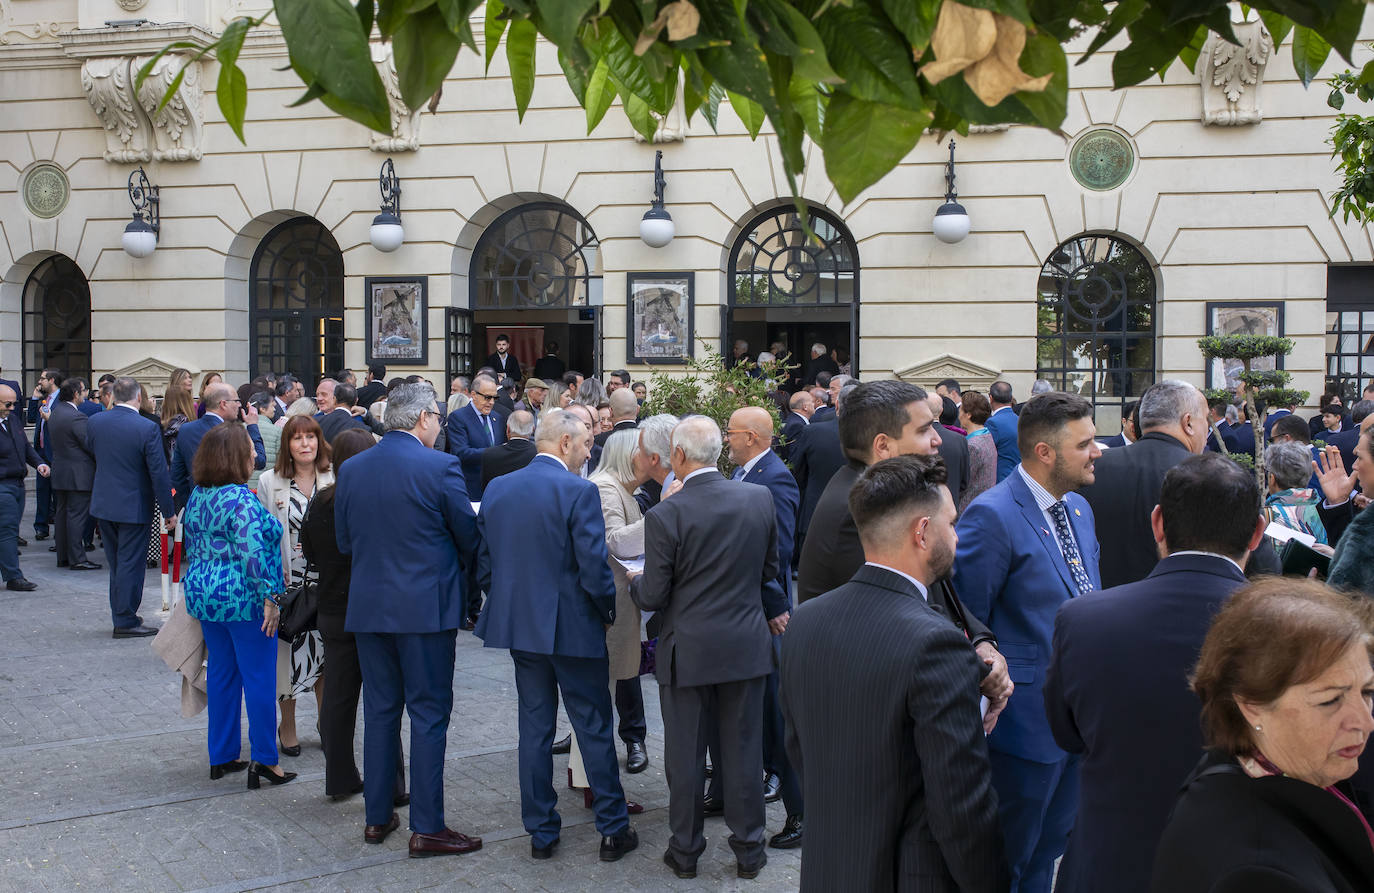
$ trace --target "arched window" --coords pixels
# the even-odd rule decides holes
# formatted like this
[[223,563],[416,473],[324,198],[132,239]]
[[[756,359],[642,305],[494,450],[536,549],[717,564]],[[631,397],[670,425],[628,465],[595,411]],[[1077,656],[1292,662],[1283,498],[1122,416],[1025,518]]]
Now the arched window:
[[250,275],[250,375],[289,372],[307,382],[307,388],[324,375],[333,373],[344,366],[344,266],[340,249],[330,231],[314,218],[302,216],[283,222],[268,232],[257,248],[252,261]]
[[[1105,235],[1082,235],[1060,244],[1044,263],[1039,279],[1037,318],[1038,322],[1037,377],[1048,380],[1055,388],[1081,394],[1098,406],[1119,409],[1123,403],[1140,396],[1155,378],[1156,276],[1149,261],[1139,249],[1123,239]],[[1105,427],[1101,415],[1097,425]]]
[[54,368],[69,376],[80,376],[91,382],[91,300],[88,282],[80,268],[70,259],[60,254],[44,259],[35,267],[25,283],[23,295],[24,387],[32,387],[43,369]]
[[471,310],[550,309],[589,306],[593,283],[601,280],[595,256],[600,246],[592,227],[574,210],[559,203],[542,202],[523,205],[504,213],[485,229],[474,250],[469,281]]

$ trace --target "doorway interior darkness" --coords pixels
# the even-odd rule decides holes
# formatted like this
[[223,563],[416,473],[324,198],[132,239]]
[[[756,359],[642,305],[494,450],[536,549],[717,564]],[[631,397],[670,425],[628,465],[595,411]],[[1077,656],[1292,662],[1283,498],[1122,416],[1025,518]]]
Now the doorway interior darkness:
[[67,376],[79,376],[91,383],[91,298],[87,279],[75,262],[63,255],[54,255],[40,262],[33,270],[26,281],[23,292],[23,386],[28,393],[36,386],[39,375],[44,368],[56,368]]
[[331,232],[316,219],[302,216],[288,220],[273,228],[260,242],[253,257],[250,274],[250,375],[288,372],[305,381],[308,391],[322,378],[344,368],[344,267],[341,252]]

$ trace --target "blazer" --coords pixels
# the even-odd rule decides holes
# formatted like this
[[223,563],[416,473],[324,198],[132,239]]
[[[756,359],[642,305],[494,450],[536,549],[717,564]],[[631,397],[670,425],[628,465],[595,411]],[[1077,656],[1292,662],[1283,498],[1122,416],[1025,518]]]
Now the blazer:
[[1329,791],[1290,777],[1250,778],[1230,757],[1209,751],[1182,789],[1159,845],[1150,889],[1156,893],[1350,893],[1369,890],[1374,873],[1374,852],[1364,827],[1354,813]]
[[244,485],[227,485],[213,488],[196,487],[189,498],[183,519],[183,534],[187,564],[185,587],[187,612],[198,619],[217,622],[262,621],[264,614],[264,600],[284,591],[284,577],[278,547],[282,534],[280,523],[266,511]]
[[1282,408],[1280,409],[1274,409],[1268,412],[1264,420],[1263,425],[1264,438],[1266,443],[1270,440],[1273,424],[1281,417],[1292,414],[1291,410]]
[[[608,561],[605,526],[598,487],[568,469],[556,456],[535,457],[525,468],[494,479],[476,520],[479,536],[478,582],[488,596],[474,631],[487,647],[580,658],[605,658],[607,650],[605,626],[615,623],[616,586]],[[535,555],[530,550],[531,540],[541,543]]]
[[1143,580],[1157,564],[1158,554],[1150,520],[1152,511],[1159,501],[1164,477],[1169,470],[1191,456],[1191,451],[1174,437],[1155,431],[1145,433],[1129,446],[1104,452],[1095,464],[1095,482],[1079,491],[1092,507],[1096,525],[1096,535],[1102,550],[1102,586],[1108,588]]
[[118,405],[89,418],[87,424],[88,446],[96,462],[91,499],[90,516],[115,523],[151,524],[153,518],[152,508],[155,499],[163,517],[171,517],[175,512],[159,425],[143,417],[127,406]]
[[806,386],[815,386],[817,375],[821,372],[828,372],[833,375],[838,374],[839,366],[828,354],[824,354],[819,357],[814,357],[807,359],[803,366],[802,383]]
[[[216,414],[207,412],[201,418],[181,424],[172,453],[171,466],[171,484],[175,492],[176,509],[180,510],[186,503],[193,485],[191,474],[195,454],[201,441],[210,428],[223,422]],[[258,426],[254,424],[246,426],[255,449],[254,469],[261,470],[266,467],[266,451]]]
[[953,431],[937,422],[936,425],[941,441],[937,450],[945,464],[947,472],[947,485],[956,506],[960,504],[969,486],[972,477],[970,453],[965,434]]
[[515,438],[498,445],[486,448],[482,454],[481,487],[484,491],[489,482],[496,477],[518,470],[528,465],[539,451],[531,440],[523,438]]
[[449,415],[446,427],[447,436],[446,451],[459,459],[467,493],[472,501],[479,501],[483,498],[482,459],[484,451],[491,446],[506,443],[505,419],[493,409],[489,417],[492,437],[488,438],[487,425],[473,403]]
[[1118,434],[1099,439],[1098,442],[1102,447],[1109,448],[1117,448],[1125,446],[1129,443],[1125,438],[1123,434]]
[[353,557],[345,628],[350,632],[423,633],[457,629],[463,621],[467,572],[475,566],[476,523],[457,459],[427,447],[407,431],[389,431],[375,447],[355,455],[342,465],[335,486],[335,526],[338,551]]
[[592,476],[589,480],[597,487],[605,523],[608,564],[615,582],[616,600],[616,618],[606,635],[611,680],[638,678],[641,661],[640,634],[641,613],[631,598],[628,575],[625,569],[615,558],[630,559],[644,555],[644,529],[643,514],[633,496],[618,482],[604,474]]
[[1328,446],[1337,446],[1340,452],[1347,474],[1353,473],[1354,451],[1362,432],[1358,425],[1338,434],[1330,436],[1325,439]]
[[506,361],[504,367],[500,361],[500,355],[496,352],[488,356],[484,364],[496,371],[498,386],[505,377],[511,378],[518,382],[523,382],[520,363],[514,354],[508,351],[506,355]]
[[617,422],[610,431],[601,432],[595,436],[593,441],[596,445],[604,448],[605,443],[613,433],[623,430],[631,430],[636,429],[638,424],[637,420],[632,419]]
[[373,430],[362,417],[356,416],[343,407],[338,407],[328,413],[317,415],[316,419],[320,426],[325,441],[332,444],[335,438],[344,431],[355,427],[370,431]]
[[335,487],[319,488],[303,521],[299,534],[299,541],[304,557],[318,571],[318,612],[337,619],[333,623],[341,630],[346,613],[351,570],[351,558],[338,550],[335,517]]
[[95,459],[87,441],[88,416],[68,403],[59,401],[54,407],[50,415],[48,431],[53,453],[53,460],[50,478],[53,489],[68,491],[88,491],[92,488],[95,472]]
[[[953,582],[968,611],[987,625],[995,636],[1016,689],[988,741],[990,749],[1030,761],[1053,764],[1064,757],[1049,728],[1043,701],[1044,676],[1050,660],[1054,618],[1060,606],[1078,593],[1055,538],[1028,487],[1018,471],[974,500],[957,523],[958,542]],[[1075,492],[1065,495],[1070,523],[1090,580],[1100,589],[1099,558],[1091,506]]]
[[31,466],[36,469],[43,461],[26,435],[22,414],[11,410],[7,417],[8,437],[0,437],[0,479],[22,482],[27,476],[27,467]]
[[1021,462],[1018,444],[1018,417],[1013,408],[1006,411],[998,411],[989,416],[985,426],[993,436],[998,458],[997,471],[997,480],[1000,484]]
[[834,406],[826,405],[816,407],[811,418],[812,423],[827,421],[834,421],[838,418]]
[[798,437],[809,425],[810,420],[794,412],[789,412],[785,415],[781,435],[782,441],[777,449],[778,455],[786,461],[790,460],[792,451]]
[[532,373],[533,377],[549,381],[559,381],[566,372],[566,365],[561,358],[553,354],[547,354],[535,361]]
[[799,506],[799,491],[794,478],[780,458],[770,450],[762,454],[755,466],[741,479],[746,483],[757,484],[766,488],[772,497],[777,533],[777,545],[779,566],[778,581],[779,586],[791,606],[791,559],[794,547],[796,519]]
[[788,756],[802,779],[810,838],[802,853],[801,886],[802,891],[879,890],[962,893],[1005,891],[1008,883],[987,748],[979,713],[980,662],[965,637],[929,608],[911,582],[885,569],[864,566],[841,588],[801,606],[791,620],[781,646],[780,697]]
[[357,392],[357,405],[370,410],[372,404],[385,398],[389,391],[381,380],[374,380],[360,387]]
[[661,625],[656,655],[656,676],[660,684],[681,687],[719,684],[764,677],[774,669],[772,637],[765,618],[787,611],[786,599],[778,588],[777,531],[771,496],[764,487],[729,481],[712,469],[688,480],[677,494],[663,501],[645,516],[645,570],[631,594],[641,609],[660,612]]
[[1076,823],[1059,871],[1056,889],[1062,893],[1146,893],[1156,848],[1181,781],[1187,777],[1204,747],[1198,717],[1202,706],[1187,684],[1214,614],[1247,579],[1238,567],[1221,557],[1179,553],[1162,559],[1146,579],[1064,602],[1056,616],[1051,659],[1044,686],[1045,711],[1056,742],[1067,752],[1083,754],[1080,771],[1081,791]]
[[[280,477],[274,470],[268,470],[263,472],[259,479],[256,494],[261,503],[278,521],[283,526],[280,541],[281,557],[283,570],[289,574],[292,546],[291,541],[289,493],[292,479]],[[316,474],[316,493],[335,484],[335,475],[333,470],[327,470]]]
[[1235,432],[1230,425],[1224,422],[1212,424],[1204,447],[1204,451],[1221,453],[1221,449],[1218,445],[1218,437],[1229,453],[1236,453],[1241,452],[1240,443]]
[[798,434],[789,455],[793,473],[799,486],[800,504],[797,525],[798,539],[805,536],[820,498],[832,476],[848,463],[839,441],[838,422],[833,416],[828,420],[818,420],[814,415],[810,424]]
[[1248,453],[1253,456],[1256,451],[1256,444],[1253,426],[1248,421],[1241,421],[1231,427],[1231,431],[1234,435],[1239,452]]

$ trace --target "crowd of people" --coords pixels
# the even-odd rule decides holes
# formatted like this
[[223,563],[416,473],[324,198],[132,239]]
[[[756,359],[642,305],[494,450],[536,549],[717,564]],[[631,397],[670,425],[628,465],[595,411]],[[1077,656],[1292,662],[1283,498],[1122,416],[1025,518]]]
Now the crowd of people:
[[[708,817],[723,816],[739,878],[757,878],[771,849],[801,848],[803,890],[1148,891],[1368,890],[1374,874],[1374,767],[1360,762],[1374,719],[1374,511],[1374,385],[1347,413],[1332,394],[1310,422],[1279,406],[1255,427],[1235,403],[1212,403],[1188,382],[1159,380],[1123,410],[1121,435],[1099,437],[1092,402],[1039,381],[1023,403],[1004,380],[979,393],[945,379],[931,392],[897,379],[855,380],[842,353],[818,344],[793,368],[779,344],[759,359],[785,367],[769,406],[741,406],[726,419],[647,413],[645,388],[621,370],[601,380],[568,370],[551,343],[526,379],[504,336],[478,373],[453,379],[446,398],[420,376],[387,379],[384,366],[319,380],[312,396],[292,375],[263,376],[234,389],[217,374],[172,373],[159,412],[134,378],[87,383],[46,369],[21,418],[17,384],[0,380],[0,566],[10,589],[31,590],[17,558],[27,465],[39,472],[35,537],[54,531],[57,564],[87,571],[93,535],[102,540],[115,639],[156,635],[139,614],[150,544],[179,527],[186,553],[184,610],[204,636],[210,778],[246,771],[248,788],[292,781],[281,760],[302,753],[294,699],[314,692],[329,798],[364,797],[363,842],[381,844],[408,817],[412,857],[474,852],[481,838],[449,828],[443,777],[458,632],[510,653],[518,695],[518,789],[532,859],[555,858],[561,837],[554,758],[568,753],[567,781],[595,817],[601,861],[616,861],[639,845],[621,776],[650,766],[641,677],[659,682],[668,798],[666,868],[679,879],[695,877]],[[1307,577],[1281,576],[1294,535],[1324,559]],[[309,590],[317,594],[316,619],[285,637],[279,626]],[[765,803],[782,800],[786,820],[769,836]],[[353,745],[360,696],[364,715],[361,773]],[[1263,449],[1264,481],[1236,458]],[[250,751],[243,761],[240,715],[246,705]],[[742,341],[728,362],[755,367]],[[572,733],[556,741],[560,704]]]

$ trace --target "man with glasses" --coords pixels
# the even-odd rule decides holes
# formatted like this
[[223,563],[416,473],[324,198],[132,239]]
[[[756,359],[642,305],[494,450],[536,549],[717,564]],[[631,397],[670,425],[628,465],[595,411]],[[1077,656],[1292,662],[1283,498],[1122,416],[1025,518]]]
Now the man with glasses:
[[44,479],[49,475],[49,466],[43,463],[32,445],[25,436],[22,416],[13,413],[17,403],[17,392],[7,384],[0,384],[0,571],[3,575],[7,589],[17,591],[32,591],[38,586],[24,577],[18,563],[18,534],[24,503],[24,483],[28,466],[33,466]]
[[446,451],[460,458],[468,495],[472,501],[480,501],[482,497],[482,455],[486,449],[504,443],[506,439],[504,418],[494,411],[498,390],[496,381],[489,376],[479,375],[472,381],[472,403],[450,415],[448,420]]
[[240,412],[254,446],[254,470],[263,470],[266,466],[266,451],[258,426],[259,416],[255,406],[243,405],[234,388],[221,382],[207,388],[204,397],[207,409],[203,418],[185,424],[180,428],[172,454],[171,481],[174,492],[175,506],[178,512],[185,506],[194,485],[191,479],[191,470],[195,454],[204,435],[214,426],[240,417]]

